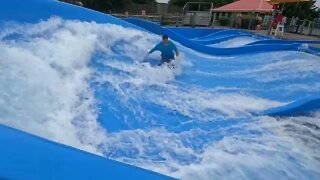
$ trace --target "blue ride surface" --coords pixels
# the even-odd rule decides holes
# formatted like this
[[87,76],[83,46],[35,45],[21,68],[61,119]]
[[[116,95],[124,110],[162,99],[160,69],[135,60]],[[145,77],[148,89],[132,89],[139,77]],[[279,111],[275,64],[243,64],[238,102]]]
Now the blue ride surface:
[[[283,41],[238,30],[162,27],[155,23],[133,18],[123,20],[88,9],[52,0],[5,0],[0,7],[0,125],[0,179],[107,179],[168,179],[172,177],[186,179],[319,179],[320,175],[319,109],[320,67],[319,48],[310,47],[304,44],[320,43],[316,41]],[[153,67],[159,60],[159,53],[149,54],[148,63],[140,63],[152,47],[161,40],[161,34],[167,34],[176,43],[181,54],[174,62],[177,68],[171,70],[165,66]]]
[[[255,35],[251,33],[245,32],[238,30],[212,30],[208,29],[204,30],[203,29],[201,33],[197,33],[202,30],[192,31],[192,28],[175,28],[161,27],[159,24],[141,19],[135,18],[126,18],[125,20],[131,23],[141,27],[153,33],[160,34],[166,34],[174,40],[179,42],[183,45],[190,48],[200,52],[212,55],[234,55],[239,54],[260,52],[273,51],[294,50],[298,50],[302,43],[312,43],[319,44],[320,40],[301,40],[303,41],[296,40],[290,41],[272,40],[266,37],[259,35]],[[245,46],[228,48],[219,48],[207,46],[207,45],[216,43],[237,37],[244,36],[255,37],[257,38],[256,42],[249,43]],[[193,34],[197,36],[197,37],[190,38],[189,34]]]
[[9,179],[92,179],[124,179],[128,178],[133,179],[171,179],[171,178],[132,166],[127,165],[98,156],[81,151],[71,147],[59,144],[28,134],[0,125],[0,141],[2,145],[0,156],[1,161],[0,166],[0,178]]
[[291,103],[281,107],[277,107],[272,109],[267,110],[261,114],[272,116],[295,116],[300,115],[307,114],[320,108],[320,97],[307,97],[299,100],[297,100]]

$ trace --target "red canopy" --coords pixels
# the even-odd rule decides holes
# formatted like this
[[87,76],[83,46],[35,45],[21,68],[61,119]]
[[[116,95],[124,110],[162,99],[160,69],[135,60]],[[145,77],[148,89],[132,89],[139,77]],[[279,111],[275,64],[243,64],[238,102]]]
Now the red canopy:
[[265,0],[240,0],[235,2],[234,2],[218,8],[212,10],[212,11],[221,12],[271,12],[272,10],[272,4],[271,4]]

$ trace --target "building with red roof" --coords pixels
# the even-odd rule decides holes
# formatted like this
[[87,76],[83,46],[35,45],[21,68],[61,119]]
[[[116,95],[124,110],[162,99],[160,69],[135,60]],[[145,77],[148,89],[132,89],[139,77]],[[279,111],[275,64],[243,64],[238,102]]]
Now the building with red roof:
[[250,12],[267,13],[272,11],[272,9],[273,5],[268,2],[265,0],[240,0],[235,2],[216,8],[211,10],[214,12]]

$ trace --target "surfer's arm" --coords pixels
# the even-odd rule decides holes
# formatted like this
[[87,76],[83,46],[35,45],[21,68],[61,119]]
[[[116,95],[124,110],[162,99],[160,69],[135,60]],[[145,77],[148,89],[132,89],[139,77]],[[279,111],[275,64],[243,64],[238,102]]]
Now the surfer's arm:
[[159,46],[160,48],[160,43],[158,44],[149,51],[149,54],[153,53],[155,51],[160,50]]
[[173,43],[172,42],[172,47],[176,54],[176,56],[179,56],[179,52],[175,44]]

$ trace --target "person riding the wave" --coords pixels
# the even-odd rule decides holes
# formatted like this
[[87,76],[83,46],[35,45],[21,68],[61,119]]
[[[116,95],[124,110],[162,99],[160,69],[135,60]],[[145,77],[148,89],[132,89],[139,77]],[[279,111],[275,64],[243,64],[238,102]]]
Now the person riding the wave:
[[[157,50],[161,52],[161,62],[158,64],[159,66],[165,63],[170,63],[175,58],[174,55],[179,56],[179,52],[175,44],[172,42],[168,40],[168,36],[167,35],[163,35],[162,40],[162,42],[158,43],[155,47],[150,50],[148,54],[150,54]],[[175,55],[174,53],[175,51]]]

